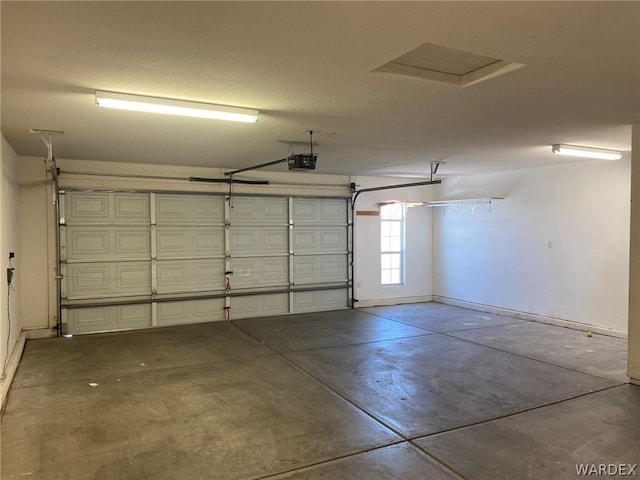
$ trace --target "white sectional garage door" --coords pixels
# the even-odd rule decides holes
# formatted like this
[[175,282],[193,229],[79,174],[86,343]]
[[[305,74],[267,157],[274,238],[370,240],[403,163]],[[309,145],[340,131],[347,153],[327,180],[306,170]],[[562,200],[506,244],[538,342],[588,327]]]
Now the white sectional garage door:
[[341,198],[307,198],[235,196],[231,201],[220,195],[165,193],[133,193],[68,191],[60,196],[61,226],[60,252],[62,281],[61,300],[63,323],[68,333],[83,333],[164,326],[260,316],[338,309],[348,307],[350,245],[348,200]]

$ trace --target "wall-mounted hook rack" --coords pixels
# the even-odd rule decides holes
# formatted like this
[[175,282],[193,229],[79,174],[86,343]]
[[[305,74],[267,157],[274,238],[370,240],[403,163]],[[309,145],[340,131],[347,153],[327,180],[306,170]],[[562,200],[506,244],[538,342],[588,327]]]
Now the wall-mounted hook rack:
[[487,197],[485,198],[463,199],[441,200],[427,202],[425,206],[433,208],[438,207],[453,207],[456,212],[459,212],[462,207],[468,208],[474,214],[476,207],[480,206],[491,212],[492,203],[498,200],[503,200],[505,197]]

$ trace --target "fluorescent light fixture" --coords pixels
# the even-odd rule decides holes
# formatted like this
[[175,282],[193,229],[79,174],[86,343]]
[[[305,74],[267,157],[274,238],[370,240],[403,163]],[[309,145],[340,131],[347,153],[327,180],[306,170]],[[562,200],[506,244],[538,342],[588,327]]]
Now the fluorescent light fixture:
[[256,123],[259,111],[250,109],[195,102],[127,94],[100,91],[96,91],[96,104],[101,107],[155,113],[173,115],[233,121],[248,123]]
[[622,158],[622,153],[617,151],[588,147],[570,145],[556,144],[552,146],[552,152],[555,154],[588,158],[608,160],[618,160]]

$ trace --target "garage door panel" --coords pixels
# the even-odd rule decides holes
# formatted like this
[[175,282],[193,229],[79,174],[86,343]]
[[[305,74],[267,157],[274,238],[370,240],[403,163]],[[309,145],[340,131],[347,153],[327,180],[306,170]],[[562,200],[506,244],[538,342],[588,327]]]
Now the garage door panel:
[[332,310],[348,308],[348,289],[344,289],[296,292],[293,293],[293,313],[299,313]]
[[94,192],[70,192],[65,194],[65,221],[66,225],[83,224],[97,224],[148,223],[150,219],[149,194]]
[[295,227],[293,235],[293,248],[295,253],[334,253],[347,251],[347,233],[345,227],[329,226],[324,226],[320,227]]
[[337,199],[313,199],[295,198],[293,201],[293,216],[294,224],[310,224],[314,225],[327,224],[347,224],[347,210],[345,201]]
[[108,193],[100,194],[71,193],[66,195],[66,205],[67,209],[66,216],[66,224],[72,224],[79,220],[83,223],[106,223],[108,219],[113,217],[113,212],[110,212],[110,199]]
[[115,244],[115,251],[114,253],[116,257],[135,256],[143,256],[146,258],[150,258],[150,233],[148,229],[135,231],[131,230],[114,230]]
[[[230,305],[229,313],[235,318],[348,308],[347,288],[335,289],[348,281],[348,201],[339,199],[235,196],[229,209],[224,196],[170,193],[68,192],[61,197],[65,217],[61,230],[62,287],[61,291],[69,332],[82,333],[216,321],[226,319],[225,305]],[[285,293],[267,293],[285,290],[291,284],[317,288],[330,285],[331,290]],[[202,298],[212,296],[225,294],[225,298]]]
[[278,286],[288,285],[289,281],[289,257],[269,257],[267,258],[232,258],[231,263],[231,270],[234,272],[231,279],[231,284],[233,289],[244,288]]
[[70,300],[151,294],[151,270],[149,262],[124,262],[122,263],[89,263],[67,264],[65,277],[66,297]]
[[346,255],[308,255],[303,256],[295,256],[293,260],[294,284],[326,283],[347,281],[348,277],[347,259]]
[[224,223],[224,198],[219,196],[199,195],[165,194],[156,194],[156,224],[219,224]]
[[201,227],[174,227],[158,226],[156,229],[156,254],[158,259],[173,258],[202,257],[224,256],[224,227],[217,226]]
[[138,222],[142,221],[146,221],[150,218],[149,197],[147,194],[118,194],[114,196],[115,204],[115,217],[120,221],[134,221]]
[[288,240],[289,232],[288,227],[234,227],[232,226],[230,230],[230,251],[232,256],[243,255],[254,255],[258,256],[284,254],[288,254]]
[[224,259],[207,259],[203,260],[173,260],[157,261],[156,272],[157,292],[158,294],[224,290],[225,286],[224,277]]
[[69,226],[64,229],[66,238],[65,245],[63,249],[64,254],[62,260],[71,261],[130,260],[136,260],[150,259],[150,232],[148,228],[142,227],[103,227]]
[[218,298],[213,299],[186,300],[171,302],[164,302],[158,303],[157,310],[157,326],[166,326],[208,322],[225,320],[224,299]]
[[233,297],[231,303],[230,315],[231,319],[237,319],[277,315],[287,314],[289,310],[289,296],[286,292],[281,294],[256,295]]
[[67,332],[74,334],[127,329],[146,328],[152,325],[150,304],[140,304],[138,305],[120,305],[72,309],[67,312]]
[[232,203],[233,207],[230,211],[230,220],[231,224],[272,224],[276,223],[283,224],[288,224],[288,201],[286,198],[266,197],[234,197]]

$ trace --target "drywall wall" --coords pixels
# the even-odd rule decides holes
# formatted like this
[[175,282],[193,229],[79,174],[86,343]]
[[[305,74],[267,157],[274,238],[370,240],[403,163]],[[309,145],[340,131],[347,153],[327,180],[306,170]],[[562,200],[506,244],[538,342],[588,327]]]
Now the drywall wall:
[[[96,188],[120,190],[142,190],[196,192],[228,193],[229,189],[228,185],[213,183],[190,181],[190,177],[213,178],[225,178],[224,169],[212,168],[157,165],[128,164],[117,162],[102,162],[79,160],[58,159],[57,164],[61,171],[59,186],[69,188]],[[248,193],[256,195],[264,194],[285,195],[350,196],[349,176],[287,172],[285,166],[275,166],[276,171],[259,169],[238,174],[233,177],[240,180],[269,181],[269,186],[234,184],[231,191],[236,194]],[[153,176],[159,178],[147,178]]]
[[[405,227],[405,246],[406,250],[405,275],[405,284],[396,286],[382,286],[380,282],[380,217],[372,215],[358,215],[357,212],[378,212],[379,203],[393,200],[405,202],[427,202],[433,198],[433,186],[413,187],[362,193],[357,199],[355,207],[355,297],[358,301],[356,305],[361,307],[367,306],[431,300],[432,290],[431,219],[432,214],[429,208],[422,206],[407,208]],[[422,181],[426,179],[395,178],[353,177],[358,189]]]
[[635,124],[632,129],[632,165],[631,188],[631,198],[635,200],[631,205],[630,259],[629,296],[628,355],[628,373],[631,382],[640,385],[640,204],[638,200],[640,196],[640,124]]
[[29,158],[21,157],[19,168],[19,203],[21,213],[19,223],[22,256],[21,263],[23,278],[29,278],[21,290],[23,309],[23,329],[28,330],[49,329],[56,324],[56,307],[55,298],[51,298],[55,293],[55,255],[53,257],[55,241],[54,218],[55,214],[50,176],[47,172],[47,166],[43,158]]
[[[18,222],[19,216],[18,193],[18,157],[2,135],[2,141],[0,157],[0,223],[2,227],[0,237],[0,269],[2,276],[2,291],[0,297],[0,360],[2,373],[9,357],[14,350],[22,328],[21,295],[21,278],[26,278],[22,273],[22,252],[19,246],[19,231]],[[11,265],[15,268],[11,290],[8,286],[6,272]],[[9,262],[9,252],[14,252],[15,257]]]
[[630,179],[630,158],[618,162],[590,161],[573,162],[561,165],[511,171],[493,174],[448,178],[436,190],[437,199],[444,199],[504,196],[504,200],[493,203],[490,212],[482,207],[439,208],[434,215],[434,295],[452,299],[590,325],[625,333],[627,329],[629,253]]

